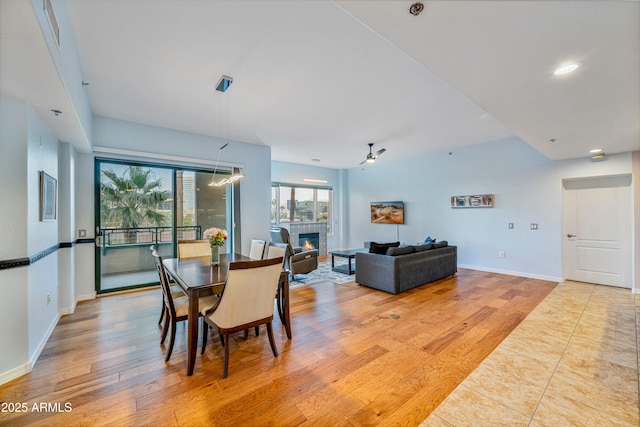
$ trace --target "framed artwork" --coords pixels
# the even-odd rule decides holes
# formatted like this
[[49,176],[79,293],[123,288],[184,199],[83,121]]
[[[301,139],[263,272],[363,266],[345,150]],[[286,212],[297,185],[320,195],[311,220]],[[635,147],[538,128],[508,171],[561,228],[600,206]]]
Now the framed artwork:
[[481,195],[475,195],[453,196],[451,198],[451,208],[492,208],[494,201],[494,194],[483,194]]
[[40,179],[40,221],[56,221],[57,205],[57,180],[44,172],[45,171],[39,171]]

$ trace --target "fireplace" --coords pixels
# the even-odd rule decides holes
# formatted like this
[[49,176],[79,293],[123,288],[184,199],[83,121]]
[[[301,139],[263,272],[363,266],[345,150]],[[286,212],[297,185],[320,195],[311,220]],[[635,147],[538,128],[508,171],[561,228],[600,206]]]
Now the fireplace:
[[319,233],[300,233],[298,238],[299,242],[299,246],[304,250],[319,249]]
[[320,256],[327,256],[327,226],[326,222],[317,222],[315,223],[281,223],[280,226],[288,229],[290,234],[290,239],[292,246],[299,246],[303,246],[305,240],[300,240],[300,235],[311,234],[318,236],[318,240],[314,244],[317,249]]

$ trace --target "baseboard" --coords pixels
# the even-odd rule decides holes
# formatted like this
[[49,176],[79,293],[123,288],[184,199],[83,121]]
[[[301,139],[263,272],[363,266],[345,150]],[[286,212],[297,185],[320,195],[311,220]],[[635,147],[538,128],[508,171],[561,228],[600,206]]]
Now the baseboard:
[[458,268],[463,268],[473,270],[490,272],[499,274],[510,275],[519,277],[523,277],[541,280],[551,281],[561,283],[564,279],[560,277],[540,275],[520,272],[498,269],[489,268],[485,267],[469,265],[462,264],[458,264]]
[[97,294],[94,290],[94,292],[88,294],[80,295],[77,298],[77,299],[76,303],[80,301],[84,301],[89,300],[96,299]]
[[32,371],[32,367],[31,363],[26,363],[22,365],[3,373],[0,373],[0,385],[2,385],[31,372]]
[[71,307],[67,308],[62,308],[59,310],[60,314],[60,315],[64,315],[73,314],[77,305],[78,300],[74,301]]
[[31,357],[30,364],[32,368],[36,363],[41,353],[53,332],[58,323],[60,319],[60,314],[57,314],[54,320],[50,325],[48,329],[44,335],[38,346]]
[[60,318],[60,314],[57,314],[44,335],[38,346],[31,357],[30,361],[11,370],[0,374],[0,385],[4,384],[14,379],[18,378],[31,372],[45,346],[57,325]]

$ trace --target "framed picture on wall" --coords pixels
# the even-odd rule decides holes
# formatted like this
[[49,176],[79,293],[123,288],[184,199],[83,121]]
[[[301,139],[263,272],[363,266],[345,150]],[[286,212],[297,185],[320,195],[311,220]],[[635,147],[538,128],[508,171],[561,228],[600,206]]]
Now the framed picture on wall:
[[479,195],[451,196],[451,208],[492,208],[494,204],[494,198],[493,194],[483,194]]
[[40,221],[56,221],[57,205],[57,180],[44,172],[45,171],[39,171],[40,179]]

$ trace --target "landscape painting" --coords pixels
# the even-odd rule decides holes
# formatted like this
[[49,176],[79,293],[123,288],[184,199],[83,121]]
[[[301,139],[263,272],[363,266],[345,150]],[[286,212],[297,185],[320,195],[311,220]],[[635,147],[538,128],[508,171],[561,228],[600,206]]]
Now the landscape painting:
[[392,201],[388,202],[371,202],[370,210],[372,223],[383,224],[404,224],[404,203],[401,201]]

